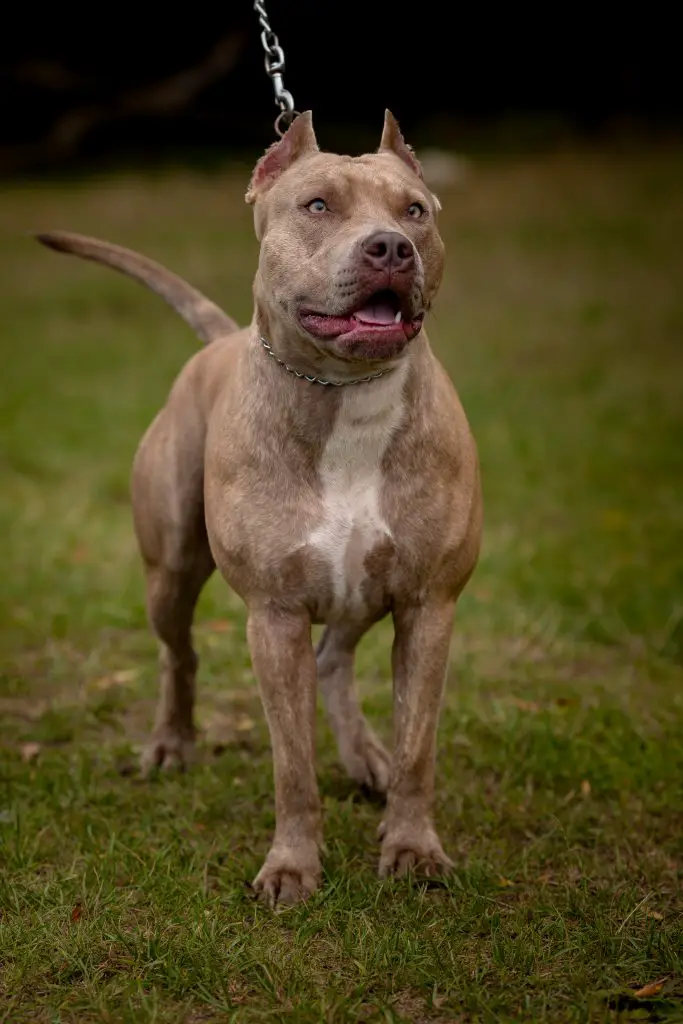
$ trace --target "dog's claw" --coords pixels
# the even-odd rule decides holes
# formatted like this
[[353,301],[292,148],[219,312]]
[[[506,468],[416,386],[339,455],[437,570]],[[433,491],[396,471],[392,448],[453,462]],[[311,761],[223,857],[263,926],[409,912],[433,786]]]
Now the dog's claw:
[[194,739],[178,734],[165,731],[154,735],[143,751],[141,758],[141,767],[144,775],[148,775],[157,768],[163,771],[184,770],[193,759],[194,753]]
[[439,877],[453,869],[454,863],[444,852],[433,828],[390,833],[383,822],[379,830],[379,835],[383,840],[379,866],[379,878],[386,878],[390,876],[402,877],[411,872],[424,877]]
[[283,871],[269,875],[260,887],[255,884],[254,887],[260,899],[267,903],[273,910],[278,903],[284,905],[294,905],[305,900],[313,892],[315,887],[314,882],[308,888],[299,875]]
[[359,786],[364,787],[371,792],[383,795],[387,793],[391,769],[391,757],[379,739],[371,729],[367,728],[364,735],[360,749],[351,749],[342,753],[343,763],[349,775]]
[[320,875],[320,869],[317,851],[313,854],[295,850],[271,850],[264,864],[253,883],[253,889],[258,898],[273,908],[278,904],[290,906],[304,901],[313,894],[318,887]]

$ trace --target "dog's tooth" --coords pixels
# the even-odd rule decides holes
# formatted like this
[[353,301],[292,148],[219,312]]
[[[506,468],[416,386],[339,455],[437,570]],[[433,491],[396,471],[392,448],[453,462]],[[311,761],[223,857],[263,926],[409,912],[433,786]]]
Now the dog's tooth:
[[400,311],[398,311],[395,316],[394,321],[396,323],[400,323],[402,320],[402,315]]

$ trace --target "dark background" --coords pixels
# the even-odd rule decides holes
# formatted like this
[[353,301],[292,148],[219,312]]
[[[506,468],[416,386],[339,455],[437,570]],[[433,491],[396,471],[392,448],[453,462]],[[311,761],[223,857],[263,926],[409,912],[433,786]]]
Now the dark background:
[[[653,7],[605,10],[556,5],[537,10],[420,2],[413,6],[353,1],[323,5],[272,0],[267,9],[287,59],[285,82],[300,109],[313,108],[322,145],[346,144],[361,151],[378,132],[385,105],[391,107],[413,142],[457,146],[486,135],[518,148],[569,137],[590,138],[608,133],[679,133],[683,108],[678,33]],[[264,73],[257,21],[249,0],[240,3],[156,8],[132,5],[36,8],[26,4],[7,15],[0,41],[0,173],[17,174],[42,168],[116,160],[174,158],[261,148],[272,140],[274,108],[270,83]]]

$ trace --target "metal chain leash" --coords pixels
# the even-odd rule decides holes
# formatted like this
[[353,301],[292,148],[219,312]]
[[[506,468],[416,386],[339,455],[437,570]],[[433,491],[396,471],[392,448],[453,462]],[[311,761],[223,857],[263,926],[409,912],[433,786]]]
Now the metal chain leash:
[[[265,69],[272,81],[276,104],[280,110],[274,125],[276,133],[281,137],[299,113],[294,108],[294,101],[291,93],[284,88],[283,75],[285,68],[284,52],[276,35],[270,25],[263,0],[254,0],[254,10],[258,15],[261,28],[261,40],[265,55]],[[389,370],[381,370],[363,377],[345,381],[334,381],[306,374],[293,368],[276,355],[268,341],[261,335],[260,340],[266,352],[284,369],[297,378],[328,387],[338,387],[369,382],[386,374]]]
[[294,108],[294,101],[291,93],[284,88],[283,75],[285,68],[285,59],[283,50],[276,35],[270,25],[263,0],[254,0],[254,9],[258,16],[261,29],[261,40],[265,55],[265,69],[272,82],[275,96],[275,102],[280,110],[274,125],[276,133],[281,137],[299,113]]

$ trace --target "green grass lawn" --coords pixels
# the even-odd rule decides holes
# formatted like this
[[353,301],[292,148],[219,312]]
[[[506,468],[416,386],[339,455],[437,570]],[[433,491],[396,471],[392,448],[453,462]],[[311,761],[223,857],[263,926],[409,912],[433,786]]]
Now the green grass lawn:
[[[480,447],[486,504],[485,543],[480,566],[461,601],[440,735],[436,820],[457,869],[443,887],[376,880],[378,807],[356,793],[336,763],[331,737],[320,717],[319,768],[327,845],[322,889],[307,905],[275,914],[252,899],[248,887],[267,850],[274,823],[270,750],[246,650],[244,609],[218,578],[203,594],[199,614],[201,760],[189,773],[143,782],[136,770],[136,753],[151,724],[156,688],[156,650],[144,618],[143,591],[130,518],[127,479],[134,448],[196,341],[158,299],[111,272],[51,254],[24,237],[31,230],[64,228],[107,237],[164,261],[246,322],[257,251],[244,194],[248,167],[205,178],[184,172],[5,190],[0,203],[0,294],[2,314],[0,535],[3,541],[0,617],[0,1021],[216,1022],[683,1021],[683,151],[645,152],[595,152],[482,163],[461,190],[441,194],[449,268],[429,331],[461,394]],[[363,644],[358,669],[367,710],[380,735],[391,735],[390,626],[382,623]]]

